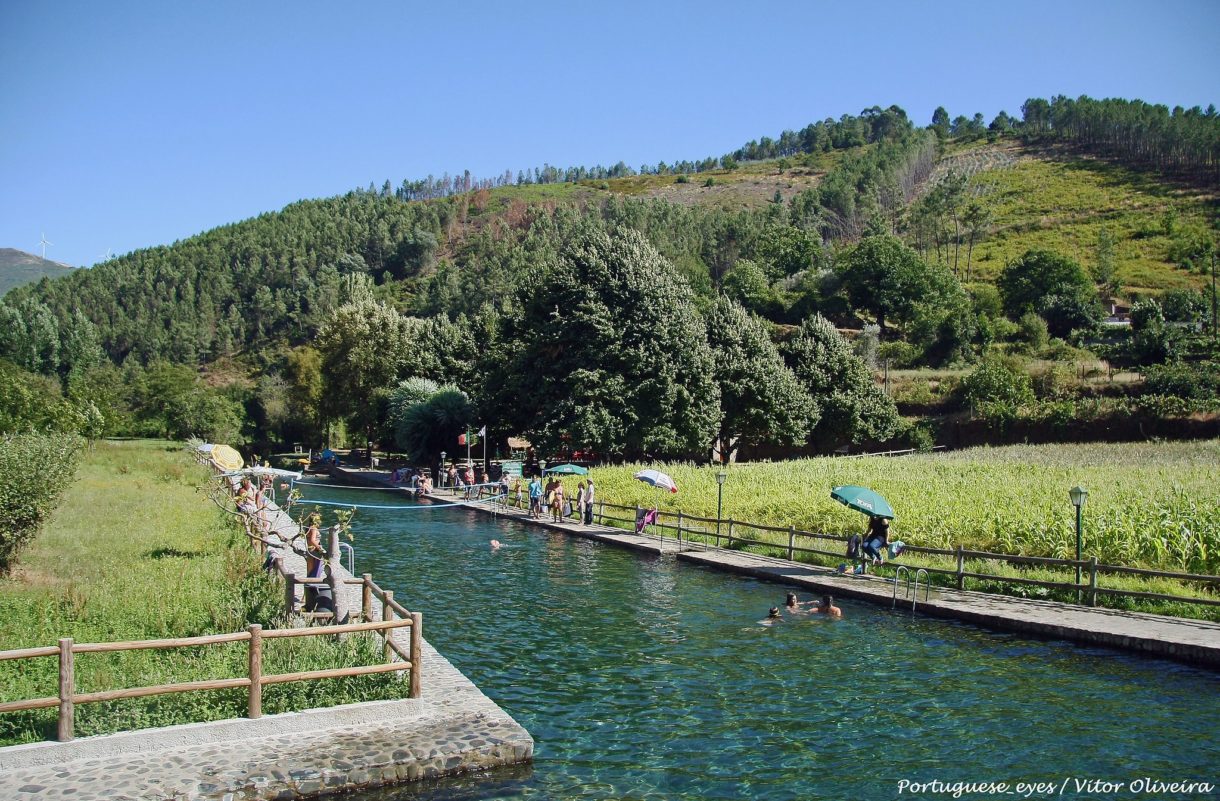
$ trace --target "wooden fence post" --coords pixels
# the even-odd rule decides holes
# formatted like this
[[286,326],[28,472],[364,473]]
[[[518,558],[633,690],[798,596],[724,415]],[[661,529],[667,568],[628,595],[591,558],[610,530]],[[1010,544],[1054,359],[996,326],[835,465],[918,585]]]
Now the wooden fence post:
[[604,501],[599,499],[598,504],[597,521],[599,526],[604,524]]
[[422,614],[414,611],[411,615],[412,620],[411,633],[411,644],[410,648],[411,660],[409,691],[409,698],[420,698],[422,693]]
[[641,507],[637,504],[635,507],[635,513],[634,518],[632,522],[632,531],[636,532],[639,527],[639,521],[640,517]]
[[679,550],[681,550],[683,527],[683,512],[679,509],[677,517],[677,538]]
[[362,622],[369,622],[371,619],[372,597],[372,579],[370,573],[363,573],[362,578]]
[[727,546],[730,550],[732,548],[733,538],[734,522],[733,518],[730,517],[728,521]]
[[61,742],[71,741],[74,737],[74,663],[73,638],[60,638],[59,643],[59,709],[57,739]]
[[1092,607],[1096,606],[1097,591],[1097,574],[1098,560],[1096,556],[1090,557],[1089,604]]
[[285,606],[286,614],[291,615],[295,612],[295,574],[288,573],[284,575],[285,585]]
[[[393,600],[393,591],[385,590],[383,593],[384,598],[382,612],[382,618],[383,622],[388,622],[394,620],[394,610],[391,604]],[[384,629],[382,632],[384,644],[384,659],[388,664],[392,659],[393,653],[390,643],[390,637],[393,629]]]
[[329,539],[327,551],[327,563],[326,578],[332,594],[334,613],[332,624],[346,624],[349,620],[346,599],[345,587],[341,579],[341,566],[339,526],[337,523],[329,529]]
[[964,558],[962,545],[956,546],[957,580],[957,590],[964,590]]
[[248,700],[248,712],[247,717],[252,719],[261,717],[262,689],[261,666],[262,658],[262,626],[258,624],[252,624],[247,627],[250,637],[248,645],[248,673],[250,682]]
[[794,557],[794,551],[795,529],[794,525],[790,525],[789,529],[788,538],[787,557],[788,561],[793,561]]

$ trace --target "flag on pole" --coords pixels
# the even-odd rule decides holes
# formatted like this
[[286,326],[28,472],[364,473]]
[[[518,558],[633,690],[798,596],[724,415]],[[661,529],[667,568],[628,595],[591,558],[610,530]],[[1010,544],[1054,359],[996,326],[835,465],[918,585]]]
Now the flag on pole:
[[464,432],[458,436],[458,445],[461,446],[466,445],[467,440],[467,436]]
[[478,436],[481,437],[485,437],[486,435],[486,426],[484,425],[478,432]]

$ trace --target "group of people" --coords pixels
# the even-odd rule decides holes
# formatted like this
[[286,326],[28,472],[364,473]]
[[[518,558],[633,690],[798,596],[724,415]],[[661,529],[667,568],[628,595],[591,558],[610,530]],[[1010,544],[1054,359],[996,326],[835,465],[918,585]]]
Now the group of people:
[[[552,522],[559,523],[572,514],[572,504],[566,497],[565,488],[557,476],[551,476],[543,487],[540,477],[534,476],[528,485],[529,515],[530,519],[542,519],[544,506],[551,513]],[[582,522],[586,525],[592,525],[593,508],[595,493],[594,482],[590,479],[579,481],[575,502],[577,522]],[[521,501],[521,479],[518,478],[514,491],[516,501],[519,505]]]
[[[830,618],[842,618],[842,610],[834,604],[832,596],[828,594],[822,595],[820,600],[804,602],[798,601],[796,594],[789,591],[786,596],[784,609],[789,615],[806,614],[823,614]],[[780,607],[770,607],[767,618],[758,622],[763,625],[773,625],[784,620]]]
[[274,481],[271,475],[265,473],[256,484],[248,475],[242,476],[236,490],[234,499],[238,510],[250,516],[261,532],[266,535],[270,530],[270,516],[267,511],[269,503],[274,500]]

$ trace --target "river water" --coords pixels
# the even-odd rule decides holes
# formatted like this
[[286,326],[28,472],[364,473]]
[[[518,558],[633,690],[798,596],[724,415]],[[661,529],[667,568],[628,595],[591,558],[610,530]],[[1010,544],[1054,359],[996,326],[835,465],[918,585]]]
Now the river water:
[[[770,606],[781,605],[788,588],[584,541],[457,507],[425,510],[403,501],[410,511],[361,510],[355,519],[357,572],[369,572],[409,608],[423,612],[425,638],[529,731],[536,740],[535,763],[526,767],[366,794],[369,801],[464,799],[830,799],[952,798],[952,792],[912,794],[910,782],[1007,782],[1012,793],[963,793],[962,798],[1018,797],[1017,782],[1053,784],[1028,797],[1108,798],[1115,795],[1079,790],[1076,781],[1220,781],[1220,675],[1185,666],[1057,641],[1039,641],[842,600],[843,620],[791,615],[775,626],[759,625]],[[312,488],[306,497],[392,505],[382,492]],[[1132,793],[1130,783],[1120,797],[1187,798],[1216,795]]]

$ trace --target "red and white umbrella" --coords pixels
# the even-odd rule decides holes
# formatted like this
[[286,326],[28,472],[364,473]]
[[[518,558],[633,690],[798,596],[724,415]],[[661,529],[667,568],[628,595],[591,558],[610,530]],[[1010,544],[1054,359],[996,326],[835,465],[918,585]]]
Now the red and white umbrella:
[[650,469],[645,469],[634,474],[634,478],[659,489],[666,490],[672,493],[679,492],[676,484],[672,478],[666,474],[656,470]]

